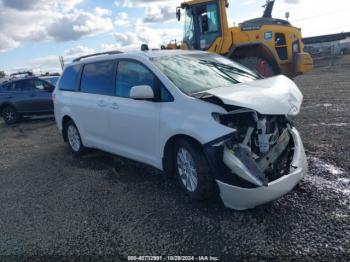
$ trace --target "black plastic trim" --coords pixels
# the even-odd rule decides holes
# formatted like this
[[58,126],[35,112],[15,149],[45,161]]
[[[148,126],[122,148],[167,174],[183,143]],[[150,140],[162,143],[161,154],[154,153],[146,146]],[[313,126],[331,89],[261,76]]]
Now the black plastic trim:
[[212,142],[209,142],[205,144],[204,143],[204,147],[208,147],[208,146],[210,147],[220,143],[221,142],[226,141],[224,140],[228,140],[232,138],[233,138],[233,137],[236,132],[235,131],[226,135],[211,141]]

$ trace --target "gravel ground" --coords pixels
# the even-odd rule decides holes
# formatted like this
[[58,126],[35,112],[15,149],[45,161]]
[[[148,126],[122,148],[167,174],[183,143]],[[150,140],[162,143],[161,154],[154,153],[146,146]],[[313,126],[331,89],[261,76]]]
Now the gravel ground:
[[166,179],[155,170],[140,164],[99,152],[93,152],[81,158],[73,158],[57,132],[53,118],[28,119],[21,123],[9,128],[0,121],[0,258],[12,258],[7,256],[21,256],[18,258],[59,258],[81,256],[85,258],[109,258],[115,260],[125,260],[128,255],[208,255],[217,256],[222,260],[233,260],[237,257],[255,261],[260,258],[285,260],[298,259],[324,261],[350,259],[350,140],[348,136],[350,123],[350,57],[324,63],[311,74],[297,78],[297,82],[305,96],[302,112],[295,120],[303,138],[309,161],[310,173],[295,190],[277,201],[248,211],[238,212],[224,208],[219,199],[198,203],[191,202],[172,180]]

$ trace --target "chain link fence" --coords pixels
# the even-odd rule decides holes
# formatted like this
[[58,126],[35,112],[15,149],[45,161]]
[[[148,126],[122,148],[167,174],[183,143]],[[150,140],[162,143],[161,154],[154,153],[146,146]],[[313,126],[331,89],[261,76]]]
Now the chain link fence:
[[347,38],[347,39],[329,42],[320,43],[306,44],[305,47],[304,51],[310,53],[314,60],[316,66],[321,63],[322,64],[321,60],[333,60],[341,56],[345,55],[350,54],[350,38]]

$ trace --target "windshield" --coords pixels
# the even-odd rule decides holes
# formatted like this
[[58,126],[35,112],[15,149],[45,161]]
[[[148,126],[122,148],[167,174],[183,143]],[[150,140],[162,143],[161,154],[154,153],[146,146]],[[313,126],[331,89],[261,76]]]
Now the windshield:
[[237,63],[218,55],[204,53],[202,54],[192,54],[158,57],[152,59],[153,63],[182,91],[187,94],[193,94],[202,92],[211,89],[227,86],[233,86],[234,84],[247,82],[255,80],[259,78],[255,73]]
[[43,79],[55,86],[59,78],[60,77],[53,77],[51,78],[47,78]]

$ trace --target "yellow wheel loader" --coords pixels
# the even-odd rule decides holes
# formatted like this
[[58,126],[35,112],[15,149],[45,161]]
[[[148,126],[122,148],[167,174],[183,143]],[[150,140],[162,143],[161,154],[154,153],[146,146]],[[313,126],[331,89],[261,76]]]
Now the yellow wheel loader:
[[304,45],[302,41],[301,29],[294,27],[286,20],[276,19],[272,18],[272,12],[275,0],[267,0],[263,17],[246,21],[237,26],[229,27],[227,17],[226,9],[229,5],[228,0],[194,0],[184,2],[177,8],[176,13],[177,19],[181,21],[181,9],[184,9],[184,36],[181,44],[172,41],[166,48],[171,49],[177,48],[203,50],[220,54],[240,63],[258,72],[265,77],[282,74],[292,78],[300,74],[307,73],[313,69],[313,61],[310,55],[304,52]]

